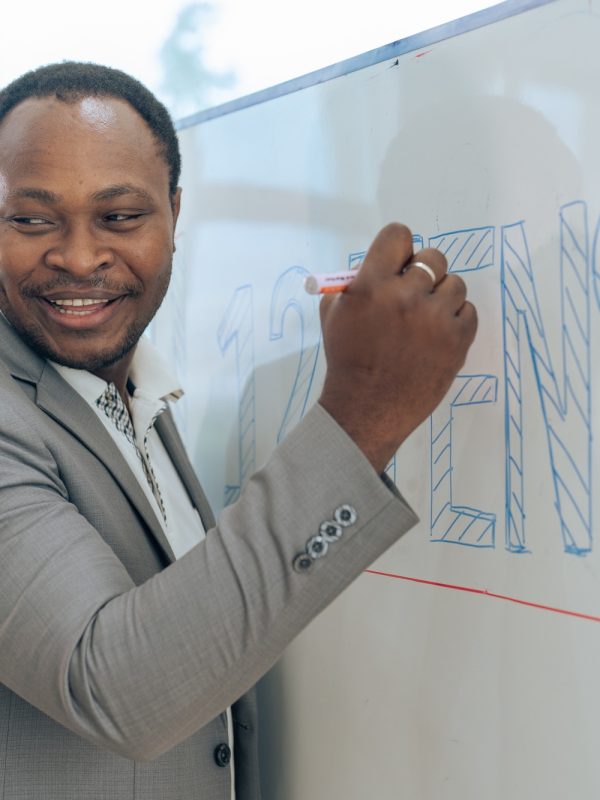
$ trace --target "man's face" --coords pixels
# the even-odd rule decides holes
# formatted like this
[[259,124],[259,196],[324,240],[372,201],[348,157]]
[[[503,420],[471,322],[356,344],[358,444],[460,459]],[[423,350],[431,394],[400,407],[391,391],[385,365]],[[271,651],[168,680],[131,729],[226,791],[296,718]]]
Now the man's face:
[[88,97],[70,104],[53,98],[28,99],[13,109],[0,126],[0,309],[22,336],[39,353],[67,366],[94,371],[118,362],[131,350],[164,298],[170,277],[175,223],[179,207],[179,195],[171,197],[168,187],[168,166],[148,125],[128,103],[117,99]]

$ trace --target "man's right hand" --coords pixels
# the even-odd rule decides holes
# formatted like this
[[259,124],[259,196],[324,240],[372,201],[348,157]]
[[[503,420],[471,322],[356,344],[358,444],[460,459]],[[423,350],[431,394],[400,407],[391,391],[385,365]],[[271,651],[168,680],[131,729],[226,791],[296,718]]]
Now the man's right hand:
[[[477,329],[477,315],[474,306],[466,300],[466,285],[460,277],[447,274],[447,259],[436,249],[425,249],[413,256],[411,231],[403,225],[392,223],[381,230],[371,245],[357,276],[345,292],[321,300],[321,320],[327,364],[325,382],[319,402],[354,440],[378,472],[382,472],[402,442],[439,404],[463,364]],[[411,261],[420,261],[430,266],[436,277],[435,285],[425,270],[410,267]]]

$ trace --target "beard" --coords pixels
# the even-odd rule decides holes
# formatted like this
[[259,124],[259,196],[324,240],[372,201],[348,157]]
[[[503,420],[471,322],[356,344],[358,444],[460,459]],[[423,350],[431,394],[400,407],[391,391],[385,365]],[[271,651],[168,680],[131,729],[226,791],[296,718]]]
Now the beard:
[[[133,349],[149,323],[133,323],[127,328],[120,341],[112,347],[104,350],[98,350],[81,357],[71,357],[63,351],[56,350],[47,340],[41,327],[37,325],[23,326],[9,315],[4,313],[8,320],[18,332],[21,338],[37,355],[61,365],[75,369],[88,371],[93,373],[117,363]],[[79,331],[76,335],[82,340],[90,336],[86,331]]]
[[[23,341],[38,355],[63,366],[95,373],[116,363],[125,357],[135,346],[162,303],[170,281],[171,267],[169,266],[157,284],[153,303],[143,316],[133,321],[124,331],[118,341],[108,348],[92,350],[81,356],[73,355],[53,347],[42,325],[35,321],[23,320],[13,313],[5,292],[0,285],[0,310],[18,333]],[[143,290],[141,285],[117,285],[101,279],[86,282],[87,287],[104,288],[119,292],[133,298],[141,296]],[[22,290],[23,297],[36,298],[48,291],[61,286],[74,287],[73,281],[67,278],[35,287],[28,287]],[[93,340],[96,334],[92,331],[81,330],[73,333],[81,342],[87,339]]]

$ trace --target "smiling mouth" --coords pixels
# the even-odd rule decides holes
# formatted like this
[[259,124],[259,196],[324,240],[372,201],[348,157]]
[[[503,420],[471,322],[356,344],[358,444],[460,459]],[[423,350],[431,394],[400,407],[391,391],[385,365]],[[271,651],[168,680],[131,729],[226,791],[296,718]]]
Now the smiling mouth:
[[39,298],[62,314],[81,317],[90,315],[122,299],[123,295],[110,299],[88,298],[70,298],[51,300],[47,298]]

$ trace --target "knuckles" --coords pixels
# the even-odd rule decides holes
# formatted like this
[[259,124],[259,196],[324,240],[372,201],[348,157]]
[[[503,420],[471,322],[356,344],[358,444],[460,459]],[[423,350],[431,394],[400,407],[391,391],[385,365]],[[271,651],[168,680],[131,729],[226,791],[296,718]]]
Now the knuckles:
[[445,256],[439,249],[428,247],[417,252],[414,256],[414,260],[423,262],[429,265],[435,273],[439,281],[443,279],[447,274],[448,264]]
[[459,276],[455,274],[449,274],[444,279],[444,283],[446,284],[448,291],[450,291],[456,296],[462,296],[466,298],[467,292],[467,287],[465,281]]
[[392,222],[385,225],[380,231],[376,238],[379,239],[397,240],[403,243],[410,243],[412,249],[412,231],[404,224],[396,222]]

